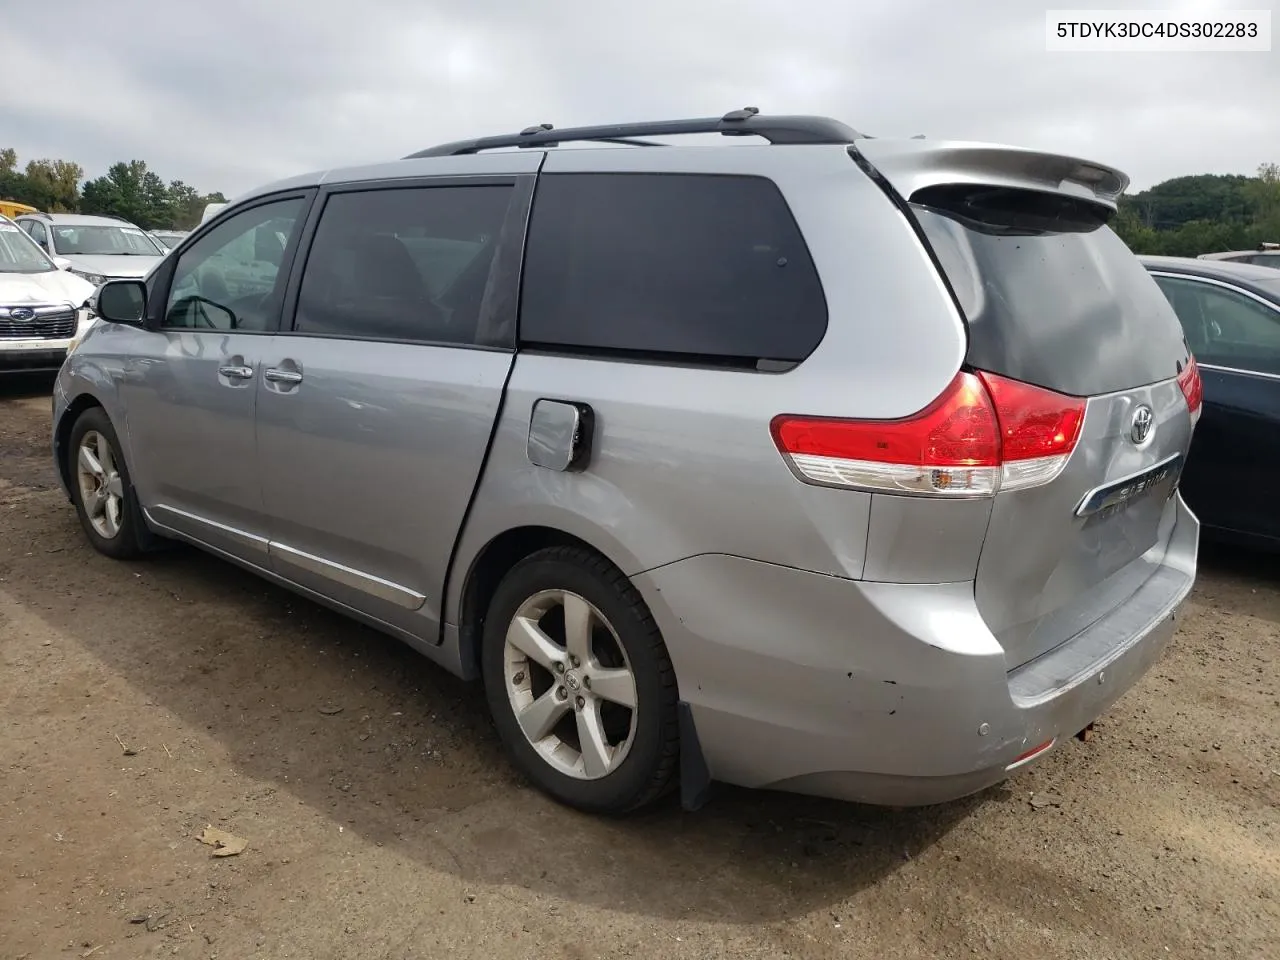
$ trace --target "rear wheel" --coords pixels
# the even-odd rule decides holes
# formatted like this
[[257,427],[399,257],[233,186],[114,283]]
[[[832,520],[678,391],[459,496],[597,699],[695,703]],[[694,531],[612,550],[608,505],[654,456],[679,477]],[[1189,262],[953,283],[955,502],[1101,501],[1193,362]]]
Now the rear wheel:
[[601,557],[583,548],[557,547],[538,552],[517,564],[500,584],[491,602],[483,639],[482,665],[487,695],[498,731],[515,765],[540,788],[565,803],[591,812],[626,813],[652,802],[674,784],[678,758],[675,675],[661,635],[641,597],[623,574]]
[[82,412],[72,429],[67,453],[73,500],[82,525],[92,544],[99,552],[117,559],[131,559],[142,555],[147,536],[126,465],[120,451],[118,438],[104,410],[94,407]]

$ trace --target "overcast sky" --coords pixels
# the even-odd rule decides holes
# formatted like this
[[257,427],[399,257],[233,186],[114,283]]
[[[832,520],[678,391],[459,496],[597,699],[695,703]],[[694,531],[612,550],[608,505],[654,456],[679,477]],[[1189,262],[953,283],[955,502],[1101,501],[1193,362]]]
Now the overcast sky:
[[1080,155],[1121,167],[1138,190],[1175,175],[1255,171],[1260,162],[1280,161],[1280,53],[1046,53],[1044,10],[1049,7],[1274,9],[1278,0],[1225,3],[969,0],[362,0],[62,0],[54,5],[2,0],[3,78],[0,82],[0,146],[16,147],[22,161],[40,156],[76,160],[92,178],[116,160],[144,159],[160,176],[232,195],[270,180],[313,169],[398,157],[439,141],[515,130],[540,121],[564,125],[716,114],[749,104],[769,113],[826,113],[874,135],[993,140]]

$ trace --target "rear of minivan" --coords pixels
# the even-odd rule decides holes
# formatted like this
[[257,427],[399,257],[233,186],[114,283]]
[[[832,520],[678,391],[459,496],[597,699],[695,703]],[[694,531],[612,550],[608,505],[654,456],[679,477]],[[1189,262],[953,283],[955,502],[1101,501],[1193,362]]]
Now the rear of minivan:
[[[568,543],[600,555],[640,597],[660,636],[678,686],[681,787],[686,804],[697,805],[708,779],[901,806],[948,800],[993,784],[1089,725],[1160,657],[1194,576],[1199,525],[1175,491],[1200,402],[1198,376],[1175,315],[1142,266],[1107,226],[1125,178],[1097,164],[1002,146],[857,139],[843,144],[549,150],[540,164],[523,249],[516,350],[488,452],[456,549],[444,606],[447,634],[467,656],[491,631],[481,597],[522,543]],[[548,467],[533,413],[546,401],[571,406],[590,424],[571,461]]]
[[[780,410],[769,425],[776,448],[798,483],[871,495],[861,576],[847,580],[758,563],[730,563],[700,579],[697,558],[646,573],[641,579],[672,649],[711,775],[736,782],[894,805],[938,802],[979,790],[1038,758],[1094,721],[1157,660],[1173,633],[1176,612],[1194,578],[1199,525],[1176,492],[1200,404],[1200,378],[1175,316],[1136,258],[1107,225],[1126,179],[1115,171],[1076,159],[983,145],[865,140],[848,152],[916,234],[935,275],[905,267],[896,277],[863,277],[869,297],[879,283],[914,289],[930,312],[942,301],[961,316],[966,344],[962,362],[932,401],[913,414],[891,420]],[[702,612],[709,599],[731,591],[742,597],[739,611]],[[830,325],[867,322],[833,309]],[[892,372],[906,382],[924,375],[906,364]],[[846,406],[858,410],[858,383],[852,382]],[[858,272],[859,249],[848,249],[849,270]]]

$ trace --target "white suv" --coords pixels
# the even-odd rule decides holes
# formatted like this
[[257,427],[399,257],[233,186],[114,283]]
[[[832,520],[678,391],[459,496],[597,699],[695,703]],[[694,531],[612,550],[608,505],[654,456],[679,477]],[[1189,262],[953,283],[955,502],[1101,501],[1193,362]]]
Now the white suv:
[[61,366],[69,347],[88,327],[87,313],[82,307],[94,290],[93,285],[61,268],[7,218],[0,216],[0,374],[21,370],[56,370]]
[[114,217],[56,213],[36,213],[17,218],[18,225],[47,253],[71,261],[70,271],[97,286],[109,279],[132,279],[144,277],[167,252],[137,226]]

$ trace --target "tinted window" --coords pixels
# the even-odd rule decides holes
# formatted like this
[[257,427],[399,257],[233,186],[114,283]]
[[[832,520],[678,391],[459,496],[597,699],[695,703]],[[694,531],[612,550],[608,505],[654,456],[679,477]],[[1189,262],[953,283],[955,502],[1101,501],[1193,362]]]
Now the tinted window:
[[204,330],[274,331],[284,282],[281,267],[305,202],[301,197],[264,204],[231,216],[185,249],[176,264],[163,322],[163,327]]
[[334,194],[327,200],[304,271],[294,328],[299,333],[421,342],[475,343],[487,284],[512,191],[509,186],[443,186],[393,189]]
[[1161,277],[1155,279],[1174,307],[1184,328],[1189,345],[1200,362],[1241,369],[1280,374],[1280,312],[1242,293],[1189,278]]
[[43,244],[47,242],[47,235],[43,224],[35,221],[23,221],[22,226],[33,239],[37,242]]
[[775,184],[765,179],[744,177],[624,174],[560,175],[541,176],[534,201],[523,284],[520,335],[524,343],[754,363],[760,359],[800,361],[813,351],[826,331],[826,308],[821,286],[802,236]]
[[1028,191],[965,186],[933,188],[914,194],[911,206],[957,297],[969,329],[968,362],[975,367],[1079,397],[1118,391],[1175,377],[1186,354],[1182,332],[1168,303],[1135,256],[1105,223],[1106,212],[1093,204],[1061,196]]
[[1249,262],[1256,265],[1274,268],[1280,268],[1280,252],[1275,253],[1263,253],[1254,255],[1249,258]]

